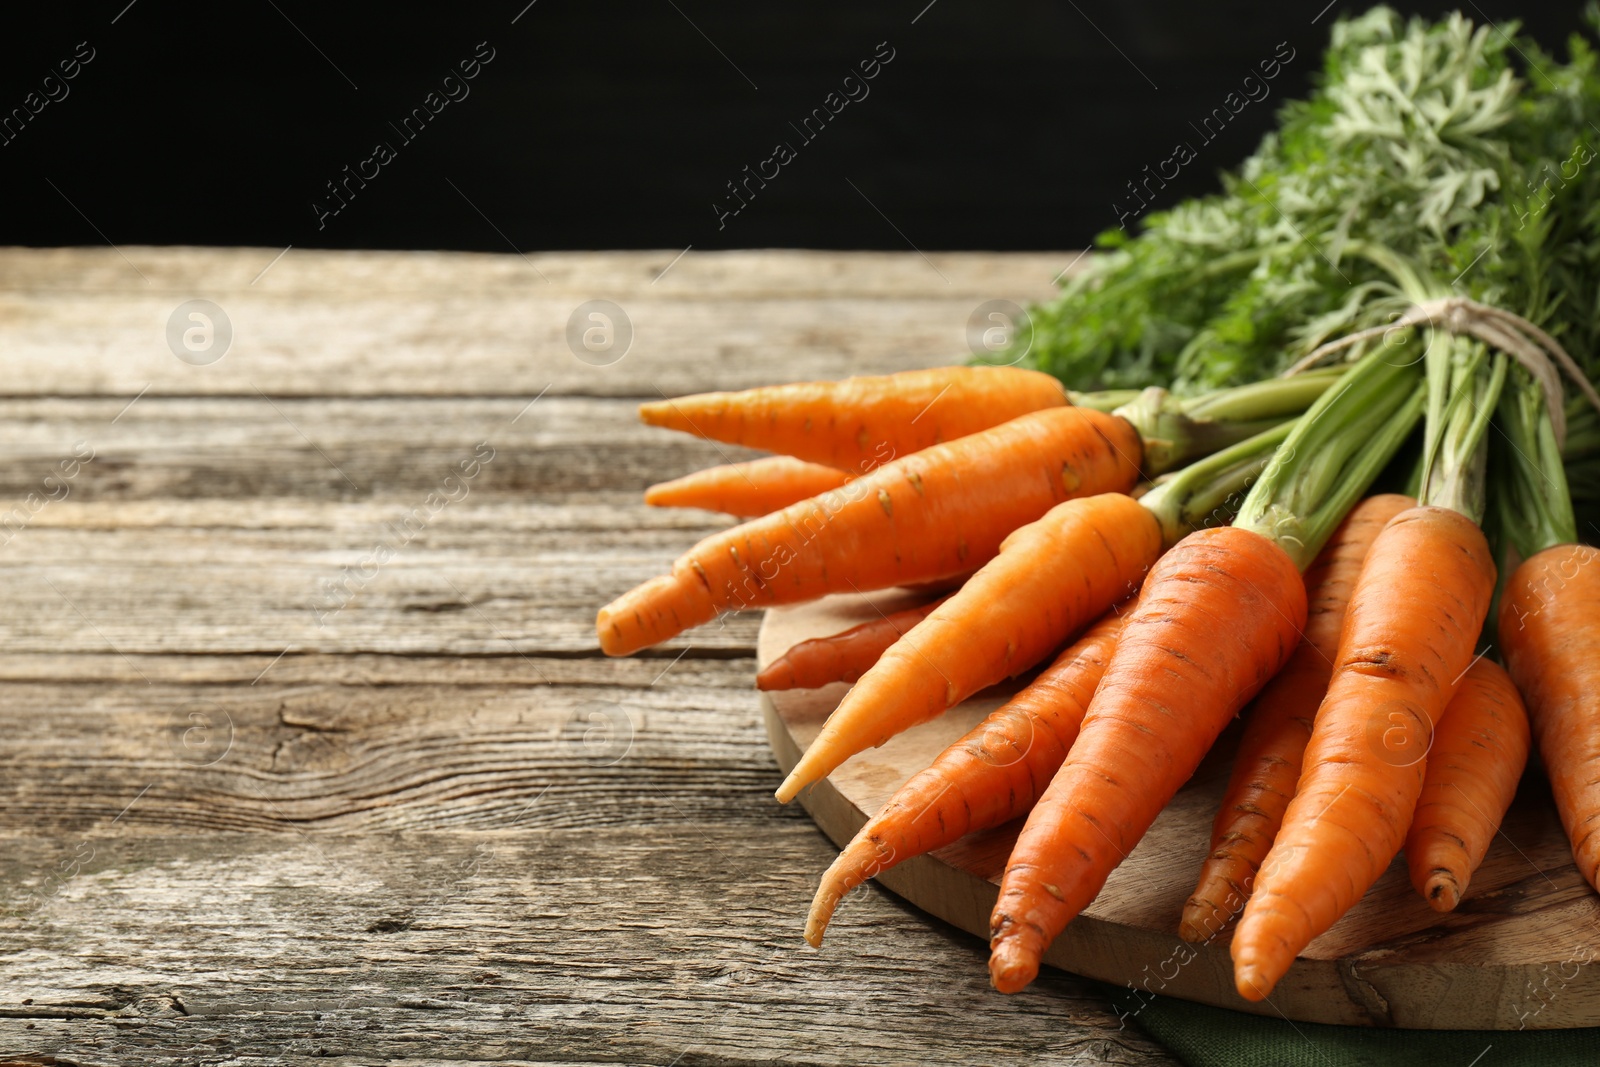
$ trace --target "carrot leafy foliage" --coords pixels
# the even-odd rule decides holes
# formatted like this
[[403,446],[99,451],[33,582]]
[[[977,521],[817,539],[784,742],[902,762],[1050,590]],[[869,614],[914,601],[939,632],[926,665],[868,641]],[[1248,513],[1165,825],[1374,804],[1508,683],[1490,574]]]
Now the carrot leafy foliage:
[[[1329,338],[1392,321],[1414,302],[1417,288],[1453,293],[1514,311],[1555,334],[1594,379],[1600,345],[1600,86],[1592,45],[1575,34],[1561,62],[1518,34],[1515,24],[1477,26],[1458,13],[1437,21],[1405,20],[1385,6],[1336,24],[1313,94],[1280,109],[1277,128],[1238,169],[1222,175],[1222,191],[1147,216],[1137,236],[1111,229],[1097,240],[1098,251],[1052,301],[1029,309],[1034,324],[1025,363],[1056,374],[1073,389],[1136,388],[1157,383],[1187,394],[1276,374]],[[1588,20],[1600,29],[1600,16],[1592,4]],[[1018,353],[1001,353],[996,362],[1015,362]]]

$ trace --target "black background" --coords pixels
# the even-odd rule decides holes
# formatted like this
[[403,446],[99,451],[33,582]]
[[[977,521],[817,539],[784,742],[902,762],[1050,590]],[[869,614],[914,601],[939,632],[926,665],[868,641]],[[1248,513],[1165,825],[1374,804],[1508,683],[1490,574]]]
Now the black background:
[[[271,0],[215,4],[117,0],[7,16],[0,38],[0,114],[9,113],[85,40],[96,52],[60,101],[45,106],[0,153],[0,189],[7,207],[0,244],[205,244],[316,247],[519,249],[794,247],[907,249],[1054,249],[1080,247],[1116,221],[1112,204],[1144,167],[1162,158],[1284,41],[1299,54],[1271,84],[1272,98],[1247,107],[1161,195],[1158,207],[1214,186],[1215,173],[1249,153],[1284,97],[1305,92],[1334,17],[1366,5],[1310,3],[933,2],[736,4],[720,0],[450,4],[343,5]],[[495,51],[463,100],[447,105],[412,143],[401,145],[391,128],[482,42]],[[790,130],[882,43],[895,50],[861,102],[851,104],[809,145]],[[398,157],[320,229],[311,205],[346,165],[356,166],[380,139],[398,145]],[[1522,18],[1527,31],[1564,54],[1565,34],[1579,24],[1579,5],[1512,5],[1464,6],[1474,20]],[[722,229],[713,208],[729,181],[767,157],[782,139],[800,154]],[[1445,4],[1402,7],[1437,14]]]

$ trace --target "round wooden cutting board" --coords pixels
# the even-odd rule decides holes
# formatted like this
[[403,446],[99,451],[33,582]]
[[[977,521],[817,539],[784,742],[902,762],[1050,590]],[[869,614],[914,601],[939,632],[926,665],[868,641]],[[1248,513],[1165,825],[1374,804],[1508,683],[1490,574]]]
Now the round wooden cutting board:
[[[1411,888],[1402,855],[1356,908],[1306,950],[1266,1003],[1251,1004],[1234,993],[1226,933],[1205,945],[1187,945],[1174,932],[1207,850],[1211,825],[1238,733],[1230,730],[1091,905],[1054,944],[1046,960],[1059,968],[1134,989],[1299,1021],[1431,1029],[1544,1029],[1600,1024],[1600,934],[1600,900],[1574,867],[1542,773],[1531,772],[1461,905],[1447,916],[1434,913]],[[996,688],[850,761],[829,779],[804,791],[799,799],[820,827],[841,847],[905,780],[1010,695]],[[1011,823],[885,871],[877,880],[908,902],[985,940],[999,880],[1018,827]],[[757,649],[763,667],[799,640],[830,634],[913,602],[904,593],[891,591],[768,611]],[[842,682],[819,690],[764,693],[766,728],[779,764],[787,773],[848,688]],[[822,951],[856,951],[833,932]]]

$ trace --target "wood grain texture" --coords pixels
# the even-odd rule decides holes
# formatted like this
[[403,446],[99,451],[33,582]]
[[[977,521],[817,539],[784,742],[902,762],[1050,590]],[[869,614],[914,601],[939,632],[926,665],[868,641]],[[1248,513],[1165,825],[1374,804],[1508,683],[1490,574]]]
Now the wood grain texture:
[[[1025,997],[994,1002],[983,1026],[973,1026],[971,1004],[984,990],[948,961],[981,962],[962,935],[880,895],[840,916],[852,935],[874,942],[842,973],[836,961],[818,958],[795,934],[809,870],[826,849],[808,822],[771,809],[732,826],[669,818],[633,826],[472,833],[145,835],[101,834],[19,843],[5,852],[7,977],[0,1013],[0,1052],[45,1047],[72,1063],[228,1064],[409,1062],[834,1063],[1012,1062],[1146,1064],[1164,1059],[1069,978],[1053,978]],[[65,862],[75,874],[65,883],[35,880]]]
[[[1108,881],[1098,897],[1052,945],[1045,962],[1132,988],[1138,996],[1161,993],[1237,1010],[1310,1022],[1431,1029],[1542,1029],[1600,1025],[1600,972],[1589,966],[1600,931],[1600,900],[1577,871],[1543,777],[1530,774],[1457,911],[1439,916],[1412,889],[1403,858],[1398,859],[1355,908],[1305,950],[1266,1003],[1246,1002],[1234,990],[1227,932],[1202,945],[1187,945],[1176,936],[1179,916],[1197,878],[1239,731],[1231,729]],[[1003,693],[985,693],[856,757],[799,798],[840,847],[910,778],[1001,703]],[[1019,826],[1013,822],[885,871],[878,880],[908,900],[986,941],[997,888]],[[801,639],[831,633],[897,607],[892,599],[853,595],[767,612],[757,649],[762,666]],[[763,693],[768,731],[782,769],[791,768],[847,688],[840,683],[823,689]],[[828,949],[848,951],[851,943],[830,933]]]
[[[727,521],[706,513],[649,510],[638,502],[646,484],[746,454],[636,426],[636,398],[737,384],[938,364],[961,352],[961,325],[978,299],[1041,296],[1070,256],[932,256],[949,285],[918,256],[693,252],[656,279],[675,253],[531,256],[291,252],[251,285],[278,250],[124,249],[148,284],[112,249],[0,250],[0,575],[7,593],[0,648],[0,1061],[140,1067],[173,1064],[654,1064],[1173,1063],[1115,1016],[1092,984],[1060,974],[1017,1001],[987,995],[967,937],[872,889],[839,917],[856,951],[819,958],[798,937],[811,882],[832,851],[810,820],[769,800],[778,779],[751,688],[757,619],[743,616],[624,661],[596,655],[594,609]],[[610,369],[578,363],[559,338],[569,308],[596,295],[638,306],[639,348]],[[234,319],[237,346],[207,368],[178,362],[161,339],[167,313],[194,296],[216,300]],[[450,471],[487,440],[495,454],[455,499],[428,509]],[[60,464],[80,441],[94,456],[63,481]],[[395,550],[368,578],[360,568],[380,544]]]
[[[392,495],[423,497],[482,451],[479,475],[469,480],[471,491],[500,490],[544,502],[558,495],[620,489],[636,494],[664,471],[692,469],[755,456],[754,452],[639,425],[635,400],[535,395],[498,398],[297,399],[265,396],[190,398],[52,398],[0,400],[0,446],[12,460],[0,474],[0,500],[22,499],[30,492],[63,498],[52,476],[66,487],[66,499],[223,499],[255,502],[275,497],[345,501]],[[62,464],[81,459],[75,475],[64,479]]]
[[[679,251],[501,256],[456,253],[361,253],[291,250],[273,265],[278,250],[163,249],[126,247],[120,255],[108,249],[0,250],[0,330],[5,331],[7,372],[0,395],[196,395],[353,396],[401,394],[531,396],[547,388],[558,394],[650,396],[911,368],[966,358],[966,320],[981,302],[1001,298],[1018,302],[1049,296],[1052,278],[1074,262],[1072,254],[839,254],[810,252],[690,252],[663,274]],[[567,321],[579,304],[596,298],[618,303],[633,325],[634,343],[618,362],[601,368],[578,360],[566,344]],[[232,322],[233,343],[221,360],[198,368],[176,360],[163,338],[168,318],[181,303],[211,299]]]
[[[396,532],[410,507],[406,502],[376,507],[343,506],[308,521],[316,525],[255,527],[245,510],[170,504],[159,518],[140,513],[152,525],[107,526],[122,508],[65,502],[48,508],[0,552],[0,572],[13,610],[0,615],[0,639],[13,652],[280,652],[285,651],[493,654],[598,653],[592,619],[597,605],[666,568],[681,550],[712,528],[705,517],[647,514],[635,503],[532,508],[526,503],[468,501],[449,507],[410,539]],[[682,636],[652,654],[686,649],[751,650],[756,622],[740,615]],[[290,522],[293,508],[269,521]]]

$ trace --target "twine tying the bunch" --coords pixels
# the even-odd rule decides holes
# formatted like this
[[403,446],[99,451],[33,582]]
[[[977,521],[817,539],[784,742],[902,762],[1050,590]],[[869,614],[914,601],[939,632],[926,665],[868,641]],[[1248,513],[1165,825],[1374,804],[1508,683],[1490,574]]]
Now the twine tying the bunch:
[[1537,325],[1514,313],[1465,298],[1450,296],[1415,304],[1394,322],[1353,333],[1320,346],[1285,372],[1291,376],[1316,365],[1333,353],[1398,328],[1424,325],[1456,335],[1472,337],[1510,356],[1533,376],[1543,392],[1558,446],[1566,441],[1566,419],[1561,377],[1563,372],[1574,381],[1591,404],[1600,411],[1600,394],[1560,343]]

